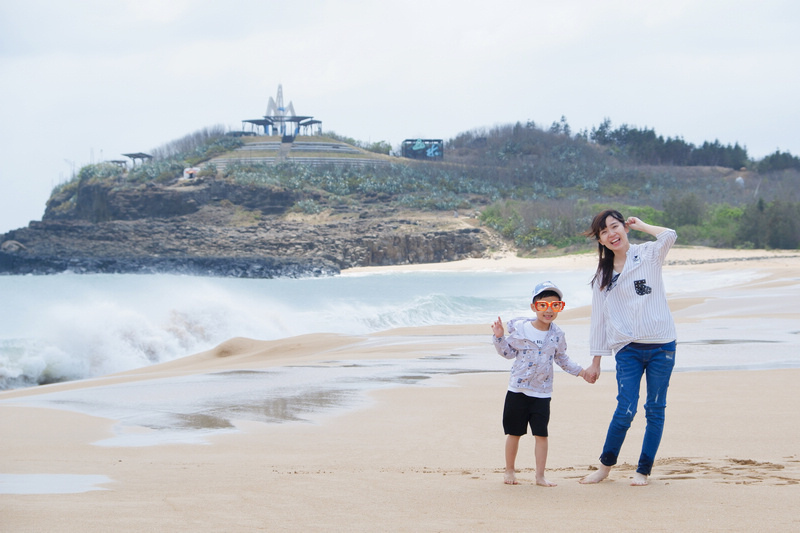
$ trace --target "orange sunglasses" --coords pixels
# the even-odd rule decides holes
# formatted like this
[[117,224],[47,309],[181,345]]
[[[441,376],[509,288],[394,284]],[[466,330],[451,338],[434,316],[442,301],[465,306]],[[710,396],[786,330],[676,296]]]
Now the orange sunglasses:
[[561,312],[565,307],[565,301],[556,301],[550,302],[542,300],[533,303],[532,305],[536,311],[546,311],[549,307],[555,312]]

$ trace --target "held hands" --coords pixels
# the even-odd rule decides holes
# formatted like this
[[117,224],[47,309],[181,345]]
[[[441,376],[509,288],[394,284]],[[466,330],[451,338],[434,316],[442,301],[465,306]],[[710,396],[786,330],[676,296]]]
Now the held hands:
[[599,363],[593,363],[582,372],[584,372],[583,377],[586,382],[592,384],[596,382],[600,375],[600,367]]
[[491,324],[492,330],[495,337],[500,338],[504,336],[504,327],[499,316],[496,321]]

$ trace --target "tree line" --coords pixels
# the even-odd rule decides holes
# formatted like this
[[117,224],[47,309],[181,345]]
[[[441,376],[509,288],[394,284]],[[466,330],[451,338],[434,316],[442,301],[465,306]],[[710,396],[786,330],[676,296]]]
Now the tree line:
[[800,249],[800,202],[766,201],[762,198],[742,207],[732,206],[726,203],[706,204],[694,192],[681,196],[673,195],[660,210],[650,206],[609,203],[598,204],[583,200],[572,202],[565,201],[531,202],[508,200],[496,202],[482,211],[480,217],[481,222],[502,234],[525,253],[534,253],[541,248],[582,248],[589,242],[581,233],[590,227],[592,216],[603,209],[612,207],[627,215],[636,216],[649,223],[677,229],[680,243],[724,248],[765,249]]
[[[639,128],[625,124],[613,128],[610,118],[606,118],[599,126],[578,133],[575,137],[587,140],[609,149],[611,153],[619,157],[625,157],[638,164],[655,165],[700,166],[719,166],[734,169],[751,168],[760,172],[765,172],[792,169],[800,170],[800,158],[789,153],[778,150],[759,161],[753,161],[749,158],[746,148],[737,143],[724,145],[717,140],[712,142],[706,141],[701,145],[697,146],[679,137],[665,137],[648,128]],[[553,123],[549,129],[551,133],[571,136],[571,130],[564,116],[560,120]]]
[[737,143],[733,145],[723,145],[717,140],[712,142],[706,141],[699,147],[678,137],[669,137],[665,138],[649,128],[638,128],[623,124],[616,128],[612,128],[610,119],[606,118],[598,127],[593,127],[588,135],[589,140],[611,149],[619,154],[630,158],[639,164],[689,166],[719,166],[735,169],[745,168],[749,164],[748,151]]

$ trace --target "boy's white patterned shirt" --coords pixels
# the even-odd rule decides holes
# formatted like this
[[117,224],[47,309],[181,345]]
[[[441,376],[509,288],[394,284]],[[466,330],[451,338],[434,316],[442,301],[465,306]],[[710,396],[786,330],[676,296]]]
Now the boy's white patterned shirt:
[[547,398],[552,397],[553,387],[554,363],[559,365],[567,373],[577,376],[583,368],[570,359],[566,353],[567,345],[563,330],[554,323],[550,323],[550,328],[541,347],[533,340],[524,335],[524,325],[537,319],[522,317],[509,320],[507,324],[508,335],[499,338],[493,335],[493,344],[498,354],[507,359],[514,359],[509,380],[509,391],[518,392],[534,397]]

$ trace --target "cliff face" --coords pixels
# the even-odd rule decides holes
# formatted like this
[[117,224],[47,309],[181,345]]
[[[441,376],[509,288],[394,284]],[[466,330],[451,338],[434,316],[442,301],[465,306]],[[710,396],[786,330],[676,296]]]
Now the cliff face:
[[102,222],[112,220],[135,220],[149,218],[168,218],[195,213],[203,206],[217,204],[224,200],[232,204],[251,209],[257,209],[266,214],[282,214],[297,201],[296,195],[287,189],[236,185],[218,181],[213,181],[206,183],[198,182],[190,185],[176,186],[162,186],[152,183],[135,188],[118,188],[102,183],[81,184],[75,194],[57,194],[48,201],[43,220],[82,220],[94,222]]
[[[440,262],[481,256],[486,249],[484,232],[453,216],[416,216],[392,212],[378,204],[352,212],[342,208],[317,216],[286,215],[297,199],[293,192],[279,188],[249,187],[215,181],[168,187],[151,184],[138,189],[118,189],[102,184],[81,185],[76,194],[51,197],[42,221],[0,236],[0,273],[19,274],[45,274],[65,271],[86,272],[170,272],[245,277],[299,276],[331,274],[348,267]],[[315,195],[304,193],[306,199]]]

